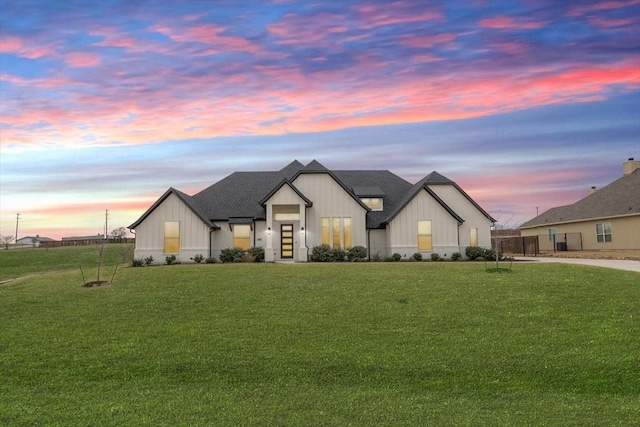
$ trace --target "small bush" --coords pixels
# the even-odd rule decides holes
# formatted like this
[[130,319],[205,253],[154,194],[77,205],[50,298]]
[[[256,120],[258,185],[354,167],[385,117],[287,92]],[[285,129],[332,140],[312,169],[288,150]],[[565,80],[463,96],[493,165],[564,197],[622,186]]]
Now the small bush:
[[384,261],[391,262],[397,262],[401,260],[402,258],[402,257],[399,253],[395,253],[390,256],[391,257],[386,258],[386,260]]
[[423,259],[423,257],[421,253],[419,252],[417,252],[412,255],[412,259],[415,261],[422,261]]
[[312,247],[311,258],[312,262],[329,262],[333,261],[333,252],[332,248],[328,245],[320,245]]
[[264,262],[265,258],[265,252],[264,248],[258,247],[251,247],[248,251],[249,254],[253,257],[254,257],[254,262]]
[[337,261],[341,262],[345,260],[348,254],[348,252],[339,247],[337,247],[332,249],[332,255],[333,261]]
[[220,261],[224,263],[237,262],[234,260],[238,259],[240,262],[244,253],[243,249],[235,248],[226,248],[221,250]]
[[144,263],[146,266],[150,266],[153,262],[154,260],[153,256],[149,256],[144,258]]
[[367,256],[367,250],[365,247],[361,246],[354,246],[348,250],[348,252],[347,256],[350,261],[356,261],[365,259]]
[[197,254],[192,258],[190,259],[194,261],[194,262],[198,264],[202,262],[205,259],[203,255],[201,254]]
[[465,254],[469,259],[476,260],[480,257],[484,258],[484,249],[477,246],[469,246],[465,248]]
[[456,261],[462,258],[462,254],[459,252],[454,252],[453,254],[452,252],[451,259],[452,261]]
[[215,264],[217,262],[216,258],[212,257],[209,257],[205,259],[205,263],[210,264]]
[[166,257],[165,258],[166,264],[169,265],[176,264],[176,257],[175,255],[171,255]]
[[144,260],[141,258],[136,259],[134,258],[132,262],[132,267],[142,267],[144,264]]
[[432,261],[438,261],[442,260],[442,257],[437,253],[432,253],[431,256],[430,255]]

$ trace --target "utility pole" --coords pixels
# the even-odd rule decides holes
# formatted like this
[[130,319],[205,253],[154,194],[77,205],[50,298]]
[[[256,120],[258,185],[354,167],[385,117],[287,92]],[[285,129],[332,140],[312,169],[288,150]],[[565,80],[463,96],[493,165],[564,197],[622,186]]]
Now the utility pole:
[[16,222],[15,242],[17,245],[18,235],[18,228],[20,213],[17,213]]
[[107,240],[108,221],[108,210],[105,210],[105,225],[104,240]]

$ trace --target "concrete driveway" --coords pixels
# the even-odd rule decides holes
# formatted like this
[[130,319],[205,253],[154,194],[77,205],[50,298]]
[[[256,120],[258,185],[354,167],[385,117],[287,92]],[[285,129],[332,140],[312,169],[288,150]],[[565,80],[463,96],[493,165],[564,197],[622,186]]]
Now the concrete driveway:
[[563,258],[549,257],[515,257],[515,261],[544,262],[566,263],[610,268],[631,271],[640,273],[640,261],[634,260],[622,260],[600,259]]

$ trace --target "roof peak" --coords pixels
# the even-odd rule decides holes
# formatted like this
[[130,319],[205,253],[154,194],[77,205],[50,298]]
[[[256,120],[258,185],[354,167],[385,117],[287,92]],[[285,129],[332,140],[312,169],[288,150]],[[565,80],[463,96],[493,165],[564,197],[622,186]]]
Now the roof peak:
[[308,171],[328,171],[328,169],[323,165],[321,163],[314,159],[305,166],[303,170]]

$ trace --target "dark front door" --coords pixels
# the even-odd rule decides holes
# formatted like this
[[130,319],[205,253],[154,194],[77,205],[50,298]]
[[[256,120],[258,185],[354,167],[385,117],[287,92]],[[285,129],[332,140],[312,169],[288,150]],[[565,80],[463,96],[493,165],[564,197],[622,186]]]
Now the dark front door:
[[293,234],[293,224],[281,224],[281,258],[293,258],[294,243]]

